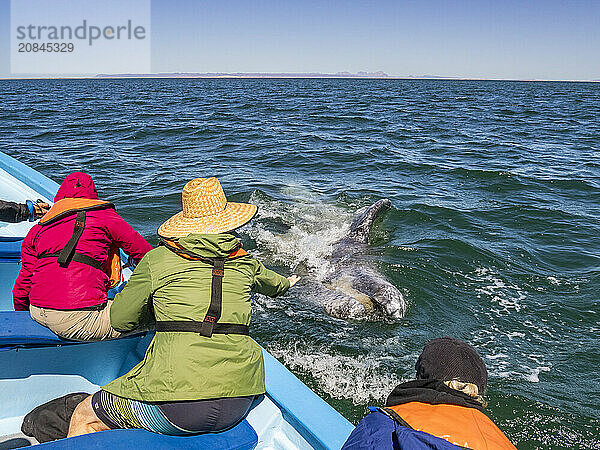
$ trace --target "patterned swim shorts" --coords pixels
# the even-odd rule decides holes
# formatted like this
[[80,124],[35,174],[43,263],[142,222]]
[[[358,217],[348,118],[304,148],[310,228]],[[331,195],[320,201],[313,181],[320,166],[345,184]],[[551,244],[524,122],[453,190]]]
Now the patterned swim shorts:
[[128,428],[138,428],[161,434],[180,436],[208,432],[216,432],[225,430],[234,426],[242,420],[248,412],[256,396],[221,398],[188,401],[168,402],[146,402],[120,397],[104,390],[100,390],[92,396],[92,406],[99,419],[112,429]]
[[114,395],[106,391],[102,390],[95,393],[92,398],[92,406],[97,416],[108,426],[113,429],[126,428],[141,428],[152,432],[169,435],[181,435],[196,434],[199,432],[182,429],[170,422],[160,408],[159,404],[143,402],[125,398]]

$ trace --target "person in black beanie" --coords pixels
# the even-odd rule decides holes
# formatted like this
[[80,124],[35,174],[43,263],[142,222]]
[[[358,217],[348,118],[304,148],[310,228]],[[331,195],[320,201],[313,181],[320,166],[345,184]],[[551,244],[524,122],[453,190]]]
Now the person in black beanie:
[[344,445],[343,450],[351,450],[379,448],[385,449],[408,448],[449,449],[459,447],[473,449],[516,449],[509,440],[482,411],[486,404],[482,397],[486,389],[488,376],[485,364],[474,348],[465,342],[451,337],[442,337],[427,342],[415,365],[417,379],[397,385],[388,397],[384,408],[371,408],[372,412],[359,423]]

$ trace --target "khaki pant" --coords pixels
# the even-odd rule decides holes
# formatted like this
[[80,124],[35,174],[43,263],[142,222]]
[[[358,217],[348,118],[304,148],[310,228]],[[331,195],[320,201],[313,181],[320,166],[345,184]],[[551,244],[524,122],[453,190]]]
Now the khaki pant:
[[113,329],[110,324],[110,309],[112,305],[112,301],[108,301],[105,307],[101,310],[82,310],[66,311],[41,308],[31,305],[30,310],[31,317],[37,322],[48,328],[60,337],[65,339],[79,341],[96,341],[117,338],[124,334]]

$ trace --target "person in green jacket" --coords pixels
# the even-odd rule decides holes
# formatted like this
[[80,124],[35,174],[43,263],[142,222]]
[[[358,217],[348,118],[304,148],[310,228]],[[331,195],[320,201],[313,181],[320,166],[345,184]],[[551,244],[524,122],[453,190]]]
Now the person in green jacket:
[[115,428],[140,428],[168,435],[183,435],[226,430],[244,418],[256,397],[265,392],[263,355],[260,346],[247,335],[251,316],[251,291],[274,297],[284,294],[299,279],[294,276],[286,278],[270,270],[243,250],[234,230],[252,219],[258,210],[254,205],[228,202],[218,180],[214,178],[194,179],[185,185],[182,195],[183,210],[162,224],[158,230],[162,245],[143,256],[122,292],[115,297],[110,314],[112,327],[124,333],[150,326],[156,328],[156,333],[146,352],[144,359],[126,374],[108,384],[77,406],[71,419],[68,437]]

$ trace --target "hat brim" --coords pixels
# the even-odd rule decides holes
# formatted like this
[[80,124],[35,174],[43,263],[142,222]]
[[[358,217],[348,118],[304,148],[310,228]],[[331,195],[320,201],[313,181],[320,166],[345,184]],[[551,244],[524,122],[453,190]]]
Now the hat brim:
[[184,212],[182,211],[176,214],[163,223],[158,229],[158,235],[164,238],[177,238],[186,236],[191,233],[206,234],[217,234],[231,231],[244,225],[250,221],[257,213],[257,206],[244,203],[227,202],[225,209],[222,212],[209,216],[197,218],[184,216]]

